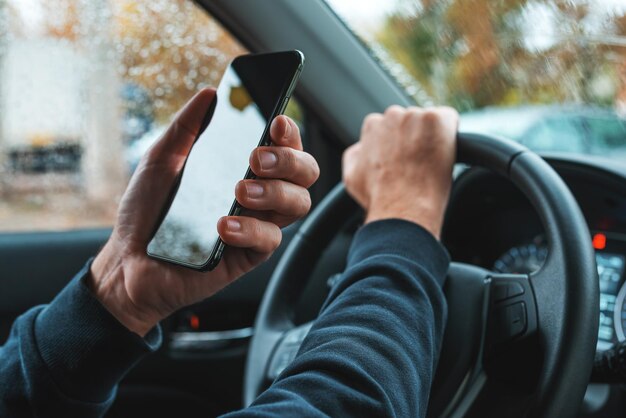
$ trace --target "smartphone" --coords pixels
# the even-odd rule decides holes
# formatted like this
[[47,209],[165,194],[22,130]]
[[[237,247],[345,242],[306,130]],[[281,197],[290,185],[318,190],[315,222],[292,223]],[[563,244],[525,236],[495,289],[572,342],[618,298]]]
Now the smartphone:
[[216,97],[205,118],[203,129],[196,139],[147,248],[147,253],[150,257],[201,271],[211,270],[219,264],[225,246],[217,233],[217,222],[222,216],[239,214],[240,207],[234,198],[235,186],[242,178],[254,178],[249,166],[249,155],[256,146],[271,145],[269,128],[273,119],[284,111],[304,65],[304,56],[299,50],[281,52],[243,55],[235,58],[227,68],[218,86]]

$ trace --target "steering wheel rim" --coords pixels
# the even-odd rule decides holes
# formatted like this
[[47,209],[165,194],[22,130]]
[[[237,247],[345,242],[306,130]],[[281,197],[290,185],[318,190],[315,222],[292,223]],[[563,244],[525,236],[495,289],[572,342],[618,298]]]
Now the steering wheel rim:
[[[433,399],[437,398],[437,385],[433,386],[429,416],[497,416],[515,405],[516,416],[549,417],[566,417],[575,416],[588,383],[597,340],[599,292],[595,259],[587,226],[578,204],[561,178],[543,159],[523,146],[509,140],[478,134],[459,134],[457,144],[457,162],[484,167],[508,178],[530,201],[541,220],[548,242],[548,258],[540,270],[524,278],[498,277],[480,268],[453,262],[446,286],[466,286],[473,281],[475,292],[485,306],[475,310],[480,317],[477,321],[477,354],[466,364],[449,367],[458,376],[463,376],[464,388],[458,387],[444,395],[456,398],[448,407],[433,411]],[[268,285],[256,319],[255,331],[247,358],[244,387],[244,402],[248,406],[266,386],[268,367],[276,348],[287,333],[294,329],[293,317],[295,304],[306,285],[313,269],[323,250],[352,215],[360,210],[340,183],[316,208],[303,223],[278,264]],[[535,341],[540,349],[540,366],[532,380],[533,389],[524,388],[508,405],[495,402],[489,407],[489,391],[482,389],[491,376],[484,364],[484,352],[493,301],[493,293],[489,290],[497,280],[519,279],[532,295],[532,300],[526,298],[529,332],[536,327],[529,341]],[[449,316],[438,370],[445,369],[446,343],[455,328],[454,319]],[[446,298],[455,292],[446,290]]]

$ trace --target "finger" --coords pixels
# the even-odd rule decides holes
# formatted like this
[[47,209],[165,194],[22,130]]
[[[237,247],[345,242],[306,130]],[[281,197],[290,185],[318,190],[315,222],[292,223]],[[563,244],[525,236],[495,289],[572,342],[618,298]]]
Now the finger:
[[387,123],[393,126],[399,125],[402,121],[406,112],[404,108],[398,105],[392,105],[387,108],[384,113],[384,117]]
[[272,223],[249,217],[241,216],[222,217],[218,222],[218,233],[225,244],[233,247],[249,249],[255,252],[262,253],[272,253],[279,245],[282,238],[282,234],[280,228],[276,225]]
[[275,145],[289,147],[301,151],[303,148],[300,132],[298,125],[290,118],[281,114],[273,120],[270,129],[270,134],[272,141]]
[[382,114],[378,113],[371,113],[367,115],[366,115],[363,121],[361,128],[361,137],[365,133],[369,131],[375,126],[383,121],[384,118]]
[[270,222],[276,225],[280,228],[283,228],[290,225],[301,218],[301,217],[290,216],[279,213],[272,211],[257,211],[244,208],[239,215],[255,218],[263,221]]
[[291,217],[298,218],[305,216],[310,209],[311,205],[310,195],[307,189],[292,183],[280,180],[243,180],[237,184],[235,191],[237,201],[245,208],[258,211],[271,211]]
[[174,120],[160,140],[154,145],[150,151],[151,158],[158,158],[175,155],[180,156],[187,156],[196,138],[199,134],[207,113],[216,97],[216,89],[208,88],[202,90],[195,95],[176,116]]
[[316,181],[319,176],[319,167],[315,159],[308,153],[287,147],[259,147],[252,151],[250,159],[250,166],[253,173],[259,177],[266,178],[272,178],[288,180],[301,186],[308,188]]
[[356,163],[360,160],[360,156],[362,147],[361,142],[357,142],[352,145],[346,149],[343,153],[342,158],[342,170],[343,180],[345,184],[352,180],[351,178],[356,166]]

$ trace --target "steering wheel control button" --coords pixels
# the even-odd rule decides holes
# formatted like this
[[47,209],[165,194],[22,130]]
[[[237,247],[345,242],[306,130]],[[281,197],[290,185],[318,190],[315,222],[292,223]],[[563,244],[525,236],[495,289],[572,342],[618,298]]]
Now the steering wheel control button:
[[486,355],[490,357],[495,354],[513,349],[517,342],[525,339],[536,331],[537,323],[534,295],[528,276],[524,275],[502,274],[496,274],[490,277],[490,289],[489,324],[487,340]]
[[494,301],[498,302],[518,296],[523,295],[525,291],[521,284],[514,282],[507,283],[503,282],[496,282],[493,287],[493,295]]
[[508,284],[504,283],[495,283],[493,287],[493,297],[496,302],[501,301],[507,299],[508,289]]
[[522,334],[525,331],[527,322],[526,315],[526,306],[522,301],[502,308],[504,311],[502,317],[504,321],[500,324],[504,326],[501,331],[501,338],[506,340],[511,339]]
[[509,284],[507,288],[508,292],[507,297],[510,298],[524,294],[524,289],[521,284],[517,283],[517,282],[509,283]]

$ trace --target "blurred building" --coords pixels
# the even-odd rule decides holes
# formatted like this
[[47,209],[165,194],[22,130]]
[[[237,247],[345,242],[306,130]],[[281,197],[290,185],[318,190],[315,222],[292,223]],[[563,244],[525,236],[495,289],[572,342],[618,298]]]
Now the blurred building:
[[[21,34],[17,36],[3,36],[4,49],[0,56],[0,151],[5,170],[23,177],[65,173],[79,179],[77,192],[83,193],[90,201],[97,202],[119,195],[124,186],[127,175],[123,154],[120,126],[120,85],[116,55],[109,41],[110,29],[107,19],[110,14],[99,10],[109,7],[107,2],[97,2],[81,12],[99,18],[80,20],[80,36],[71,38],[46,34]],[[41,184],[44,189],[48,185],[44,182],[31,180],[29,184]],[[20,179],[15,178],[12,186],[19,187]]]

